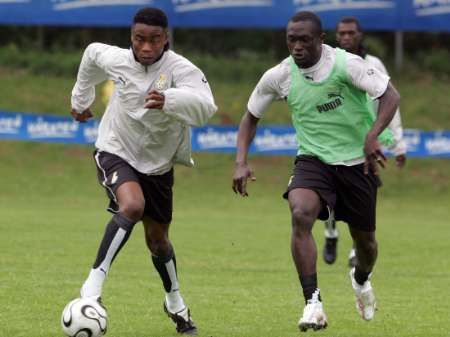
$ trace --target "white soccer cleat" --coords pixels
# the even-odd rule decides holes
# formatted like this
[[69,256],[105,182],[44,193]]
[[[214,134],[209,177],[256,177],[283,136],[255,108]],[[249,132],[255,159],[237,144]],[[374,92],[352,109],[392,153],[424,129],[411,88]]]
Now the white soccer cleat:
[[177,312],[173,313],[168,310],[165,300],[163,306],[165,312],[172,321],[176,324],[176,329],[179,334],[192,335],[197,335],[197,328],[195,324],[192,320],[190,313],[190,311],[186,306],[181,310]]
[[373,289],[371,285],[370,278],[370,274],[368,279],[363,285],[359,285],[354,278],[355,268],[352,268],[349,273],[350,275],[352,286],[354,290],[356,298],[356,307],[360,315],[363,319],[368,321],[373,319],[376,309],[376,301]]
[[304,307],[303,314],[298,323],[300,331],[304,332],[309,329],[313,329],[314,331],[318,330],[325,329],[328,325],[326,316],[324,312],[322,302],[318,298],[318,290],[314,294],[312,299],[308,300],[306,306]]

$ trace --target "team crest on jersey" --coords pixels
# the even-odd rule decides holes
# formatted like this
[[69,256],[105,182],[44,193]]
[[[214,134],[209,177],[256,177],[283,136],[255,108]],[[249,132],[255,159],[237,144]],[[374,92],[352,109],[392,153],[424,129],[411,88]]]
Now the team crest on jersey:
[[162,90],[167,89],[167,84],[168,86],[167,80],[167,76],[164,74],[160,74],[158,80],[156,81],[154,86],[156,90]]

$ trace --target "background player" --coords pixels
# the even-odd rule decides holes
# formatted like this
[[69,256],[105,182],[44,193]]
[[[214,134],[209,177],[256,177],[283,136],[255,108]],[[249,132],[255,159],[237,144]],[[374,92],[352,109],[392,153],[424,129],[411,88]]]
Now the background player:
[[[380,59],[375,56],[368,54],[366,49],[363,44],[363,39],[364,35],[359,22],[355,17],[344,17],[338,22],[336,30],[336,39],[339,47],[351,53],[358,55],[368,62],[374,67],[383,73],[388,74],[386,68]],[[396,163],[399,168],[403,168],[406,161],[406,144],[403,138],[403,131],[399,108],[396,112],[388,127],[392,131],[394,142],[390,149],[395,156]],[[333,264],[337,257],[337,251],[338,231],[336,227],[336,222],[333,216],[325,222],[325,243],[323,251],[323,257],[325,262],[329,264]],[[356,256],[354,247],[352,247],[349,254],[348,260],[349,266],[354,267],[356,264]],[[378,101],[374,99],[374,111],[377,111],[378,105]]]

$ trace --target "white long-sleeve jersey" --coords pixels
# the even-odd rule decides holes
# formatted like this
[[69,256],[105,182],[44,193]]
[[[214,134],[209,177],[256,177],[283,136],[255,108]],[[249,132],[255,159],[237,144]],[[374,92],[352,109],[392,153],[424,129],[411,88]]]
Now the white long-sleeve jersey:
[[[72,91],[71,105],[79,113],[90,107],[95,98],[95,86],[108,78],[114,82],[114,90],[99,126],[98,137],[95,145],[99,150],[114,154],[122,158],[138,171],[145,174],[162,174],[170,170],[176,162],[192,167],[190,126],[202,126],[217,110],[211,90],[203,73],[187,59],[170,50],[165,52],[157,62],[149,66],[144,66],[137,62],[131,49],[126,49],[99,43],[92,43],[85,50],[79,69],[76,83]],[[144,108],[146,94],[153,89],[165,94],[165,102],[162,110]]]
[[[403,130],[400,113],[400,109],[398,107],[393,118],[388,126],[392,132],[394,137],[394,143],[391,149],[396,156],[406,153],[406,144],[403,138]],[[384,74],[388,74],[387,70],[383,64],[380,59],[372,55],[367,54],[364,59]],[[375,111],[378,111],[378,102],[376,99],[375,103]]]

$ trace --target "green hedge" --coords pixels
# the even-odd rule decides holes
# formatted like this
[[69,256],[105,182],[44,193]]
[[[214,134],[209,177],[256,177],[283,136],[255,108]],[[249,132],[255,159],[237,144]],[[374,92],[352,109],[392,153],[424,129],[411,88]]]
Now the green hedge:
[[35,74],[65,76],[72,76],[76,75],[79,63],[81,59],[82,52],[61,52],[41,51],[34,49],[21,50],[15,44],[11,44],[3,48],[0,48],[0,64],[5,67],[11,68],[26,69]]
[[[221,81],[235,83],[241,81],[256,82],[266,70],[280,61],[271,52],[259,53],[246,50],[237,50],[234,56],[226,55],[219,56],[206,53],[185,51],[181,49],[176,51],[187,57],[204,71],[210,79],[220,79]],[[16,69],[25,69],[34,74],[62,76],[75,76],[82,56],[82,50],[72,51],[43,51],[31,48],[25,50],[19,48],[13,43],[0,49],[0,66]],[[408,67],[419,72],[426,71],[440,78],[447,79],[450,75],[450,53],[447,49],[437,48],[418,53],[416,57],[407,59]],[[386,50],[380,41],[370,37],[366,42],[371,52],[385,59]]]
[[418,63],[423,65],[424,69],[431,72],[436,76],[440,78],[447,79],[450,77],[450,52],[445,49],[433,49],[428,51],[420,53],[418,59]]

